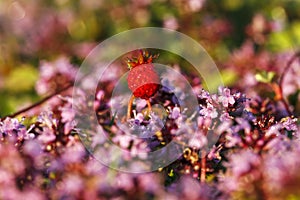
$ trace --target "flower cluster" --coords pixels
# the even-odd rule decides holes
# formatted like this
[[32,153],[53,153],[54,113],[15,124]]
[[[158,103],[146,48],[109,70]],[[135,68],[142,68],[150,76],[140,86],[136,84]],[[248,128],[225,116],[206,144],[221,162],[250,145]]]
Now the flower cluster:
[[[126,120],[122,117],[122,110],[127,103],[122,100],[129,97],[122,95],[108,98],[106,93],[111,93],[110,87],[98,88],[94,99],[89,98],[91,91],[76,90],[73,96],[60,96],[60,103],[55,105],[52,110],[43,111],[35,118],[19,120],[15,118],[5,118],[0,121],[1,143],[0,156],[5,156],[8,150],[10,157],[1,167],[2,173],[6,175],[0,183],[3,188],[10,188],[16,198],[21,195],[29,199],[33,194],[40,199],[51,198],[78,198],[83,195],[85,199],[92,198],[144,198],[153,197],[157,198],[212,199],[245,198],[250,195],[254,198],[264,194],[266,198],[286,198],[289,194],[298,195],[296,188],[291,187],[283,189],[284,184],[298,184],[300,179],[297,173],[300,165],[292,160],[300,155],[299,144],[299,127],[297,118],[276,112],[276,104],[268,99],[250,99],[240,92],[222,86],[215,95],[203,89],[199,89],[199,81],[195,81],[192,87],[197,99],[197,107],[193,111],[180,107],[180,103],[186,94],[179,92],[181,85],[172,85],[175,80],[163,80],[165,84],[150,101],[154,105],[151,112],[147,113],[147,103],[138,99],[133,103],[133,117]],[[156,170],[148,175],[132,175],[114,171],[104,165],[117,169],[133,171],[146,170]],[[151,153],[161,150],[160,159]],[[67,69],[65,76],[70,79],[74,78]],[[90,113],[90,108],[96,113],[94,118]],[[3,192],[1,197],[9,197],[8,193]],[[120,154],[115,152],[116,147],[121,149]],[[88,125],[93,119],[98,123]],[[17,167],[6,167],[16,163]],[[44,87],[51,87],[45,81]],[[46,80],[45,76],[41,76],[41,81]],[[277,194],[271,193],[276,188]],[[111,110],[119,111],[114,114]],[[157,107],[155,103],[162,105]],[[278,174],[274,178],[273,173]]]
[[[35,199],[39,200],[56,199],[141,199],[207,200],[252,199],[288,200],[299,199],[300,141],[300,52],[294,52],[300,44],[300,28],[299,1],[233,1],[179,0],[161,1],[137,0],[125,1],[73,0],[40,1],[31,0],[21,1],[0,1],[0,199]],[[95,46],[111,36],[134,27],[150,27],[156,26],[176,30],[190,36],[204,47],[214,60],[224,82],[223,86],[215,85],[211,75],[210,92],[205,89],[209,84],[203,83],[205,74],[199,74],[190,63],[179,55],[191,55],[184,43],[170,45],[178,54],[160,49],[146,49],[160,55],[155,62],[165,64],[166,68],[150,64],[152,57],[143,52],[144,58],[128,59],[133,64],[139,64],[139,70],[126,74],[125,57],[134,57],[134,51],[127,53],[108,64],[106,58],[122,51],[115,46],[98,46],[99,53],[94,57],[90,53]],[[141,87],[138,93],[131,98],[135,86],[155,81],[155,86]],[[192,63],[209,66],[199,53],[200,63]],[[137,41],[125,41],[135,46]]]
[[52,62],[42,62],[41,66],[40,67],[40,75],[39,79],[36,84],[36,91],[41,95],[50,94],[61,89],[74,82],[76,73],[77,71],[75,67],[71,64],[70,63],[68,59],[64,57],[62,57]]

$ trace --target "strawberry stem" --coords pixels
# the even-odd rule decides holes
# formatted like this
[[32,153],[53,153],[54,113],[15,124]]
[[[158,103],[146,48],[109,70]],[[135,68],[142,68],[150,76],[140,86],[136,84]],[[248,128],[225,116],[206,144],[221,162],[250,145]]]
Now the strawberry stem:
[[133,102],[135,98],[134,95],[132,95],[128,103],[127,118],[128,119],[132,118],[131,117],[132,107]]
[[150,115],[152,109],[151,104],[149,99],[147,99],[146,102],[147,102],[148,110],[148,115]]

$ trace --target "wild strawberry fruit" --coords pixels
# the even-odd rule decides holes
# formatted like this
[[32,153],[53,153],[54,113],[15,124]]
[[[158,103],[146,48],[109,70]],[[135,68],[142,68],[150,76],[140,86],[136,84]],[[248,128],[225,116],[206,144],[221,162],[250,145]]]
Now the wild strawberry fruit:
[[151,55],[146,51],[144,51],[140,50],[138,56],[134,58],[130,59],[128,59],[127,63],[130,70],[127,78],[128,84],[129,89],[130,89],[135,97],[138,97],[147,100],[153,96],[154,96],[157,91],[158,91],[160,82],[160,79],[158,75],[153,66],[152,62],[154,58],[157,58],[157,55]]

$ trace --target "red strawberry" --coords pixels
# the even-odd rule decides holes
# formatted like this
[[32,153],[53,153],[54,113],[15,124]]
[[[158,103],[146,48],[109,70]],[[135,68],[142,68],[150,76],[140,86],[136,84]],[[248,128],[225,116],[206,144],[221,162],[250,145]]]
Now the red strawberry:
[[129,89],[133,92],[133,96],[148,100],[150,98],[158,91],[159,87],[160,81],[159,77],[157,73],[154,69],[152,62],[153,58],[155,58],[158,56],[154,56],[150,55],[147,51],[139,51],[139,54],[137,58],[129,59],[127,63],[130,69],[127,79]]

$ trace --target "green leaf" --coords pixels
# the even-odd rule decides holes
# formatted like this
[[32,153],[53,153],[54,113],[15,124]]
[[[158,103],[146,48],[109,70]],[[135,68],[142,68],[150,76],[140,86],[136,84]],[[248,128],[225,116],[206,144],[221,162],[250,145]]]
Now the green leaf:
[[271,72],[264,71],[257,73],[255,76],[255,77],[258,82],[267,83],[271,83],[276,74],[275,72]]

